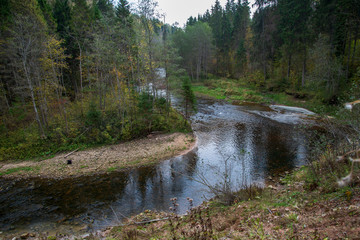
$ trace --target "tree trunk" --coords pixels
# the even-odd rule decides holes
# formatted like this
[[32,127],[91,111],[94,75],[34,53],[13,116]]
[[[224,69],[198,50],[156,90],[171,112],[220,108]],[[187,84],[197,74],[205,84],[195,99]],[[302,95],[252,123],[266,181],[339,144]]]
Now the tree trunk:
[[82,71],[82,51],[79,41],[78,44],[80,57],[79,55],[79,67],[80,75],[79,73],[80,77],[80,85],[81,97],[83,97],[83,86]]
[[356,48],[358,37],[358,35],[359,27],[357,27],[355,33],[354,42],[353,51],[351,63],[351,66],[354,66],[354,60],[356,52]]
[[290,79],[291,69],[292,55],[293,54],[289,53],[288,58],[287,73],[287,79],[289,82]]
[[301,86],[303,89],[305,85],[306,69],[306,64],[307,54],[306,47],[304,47],[303,65],[302,68],[302,77]]
[[119,116],[121,116],[121,104],[122,106],[121,101],[121,86],[119,78],[116,67],[115,68],[116,73],[116,77],[118,88],[118,106]]
[[351,49],[352,37],[351,39],[352,35],[350,31],[349,35],[348,48],[347,53],[348,57],[347,55],[346,71],[346,78],[348,81],[349,75],[349,69],[350,63]]
[[266,66],[265,49],[265,24],[264,17],[264,13],[263,11],[262,22],[262,57],[263,67],[264,81],[264,85],[266,81]]
[[200,55],[199,57],[198,55],[196,66],[196,76],[197,82],[199,80],[201,65]]
[[34,91],[31,80],[26,67],[26,63],[24,61],[23,64],[24,70],[26,77],[26,78],[30,92],[32,102],[35,114],[35,117],[39,127],[39,131],[42,138],[46,137],[45,136],[44,130],[40,120],[40,118],[37,107],[35,98]]

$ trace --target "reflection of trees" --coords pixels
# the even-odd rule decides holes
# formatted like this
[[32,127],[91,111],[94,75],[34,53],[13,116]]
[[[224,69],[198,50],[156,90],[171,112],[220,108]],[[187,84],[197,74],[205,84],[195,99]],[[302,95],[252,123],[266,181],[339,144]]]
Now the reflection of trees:
[[187,155],[183,157],[184,166],[185,164],[186,168],[185,174],[188,176],[193,176],[197,167],[198,163],[198,156],[195,151],[193,151],[186,154]]
[[[36,219],[39,221],[42,219],[48,219],[53,213],[55,218],[62,215],[72,217],[85,212],[89,209],[92,204],[105,203],[115,201],[118,193],[122,192],[127,181],[128,173],[116,173],[116,175],[89,176],[57,180],[49,179],[35,179],[18,182],[9,189],[6,194],[6,198],[12,201],[1,201],[0,211],[5,219],[17,221],[20,213],[23,218],[30,219]],[[36,211],[33,210],[36,206]]]
[[63,214],[71,216],[84,212],[89,206],[91,204],[98,202],[111,202],[116,200],[116,193],[121,192],[125,186],[127,179],[127,173],[117,173],[117,175],[113,177],[111,175],[99,176],[100,177],[92,176],[82,177],[74,179],[65,179],[51,184],[51,187],[46,187],[44,183],[37,190],[36,197],[43,196],[43,197],[50,196],[55,198],[49,198],[46,202],[47,205],[54,205],[59,207],[58,210]]
[[235,125],[236,129],[236,139],[235,141],[237,150],[236,154],[239,159],[239,163],[242,161],[246,168],[251,168],[246,170],[247,173],[251,172],[251,177],[254,181],[257,177],[263,178],[268,173],[276,173],[291,169],[295,167],[297,159],[295,152],[293,150],[293,145],[298,146],[297,140],[293,136],[295,133],[293,128],[288,125],[270,121],[261,121],[255,125],[251,124],[239,123]]
[[142,167],[137,170],[137,179],[138,185],[137,183],[140,193],[141,193],[143,198],[146,196],[147,188],[147,182],[153,180],[154,176],[156,176],[156,168],[154,167]]
[[129,181],[128,181],[124,191],[118,197],[117,203],[119,212],[128,215],[135,214],[145,209],[159,209],[166,210],[170,206],[170,197],[178,196],[183,192],[186,185],[187,178],[183,175],[190,175],[194,174],[194,170],[196,167],[197,161],[196,154],[190,153],[180,158],[162,162],[162,163],[157,166],[140,168],[132,171],[129,175]]
[[267,152],[268,164],[268,171],[275,174],[281,172],[294,168],[294,158],[296,157],[291,147],[293,140],[292,138],[293,132],[292,128],[281,126],[282,127],[275,126],[270,128],[267,137],[266,148]]
[[276,174],[290,169],[294,168],[294,161],[296,157],[294,154],[292,146],[297,143],[294,143],[293,135],[295,134],[293,128],[290,126],[273,122],[269,122],[266,124],[261,124],[256,127],[254,142],[254,150],[255,156],[253,161],[255,173],[261,176],[264,176],[268,173]]

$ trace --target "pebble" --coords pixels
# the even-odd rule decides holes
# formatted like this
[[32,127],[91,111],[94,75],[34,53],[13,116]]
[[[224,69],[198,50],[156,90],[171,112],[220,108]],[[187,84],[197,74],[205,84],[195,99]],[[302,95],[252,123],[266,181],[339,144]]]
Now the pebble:
[[29,233],[25,233],[20,236],[21,239],[25,239],[29,238],[30,234]]

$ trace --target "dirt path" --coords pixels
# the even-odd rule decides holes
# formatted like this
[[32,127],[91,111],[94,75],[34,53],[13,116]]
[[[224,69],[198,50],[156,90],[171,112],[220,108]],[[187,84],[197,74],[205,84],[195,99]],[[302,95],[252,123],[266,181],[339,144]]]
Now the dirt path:
[[[98,173],[110,172],[130,167],[152,164],[174,156],[184,154],[195,147],[196,143],[194,136],[190,134],[176,133],[168,134],[150,135],[146,138],[132,141],[124,143],[76,152],[67,157],[66,156],[68,153],[61,154],[53,158],[38,162],[34,162],[30,161],[0,165],[0,176],[6,178],[23,178],[34,177],[59,178]],[[71,164],[67,164],[68,160],[71,160]]]

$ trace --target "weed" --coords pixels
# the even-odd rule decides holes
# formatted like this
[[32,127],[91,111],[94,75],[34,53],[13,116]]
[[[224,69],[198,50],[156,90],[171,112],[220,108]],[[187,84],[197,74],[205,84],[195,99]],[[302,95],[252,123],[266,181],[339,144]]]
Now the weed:
[[181,232],[181,237],[184,239],[192,239],[196,240],[207,239],[213,239],[214,237],[213,225],[211,219],[210,212],[210,208],[208,207],[203,208],[201,207],[197,207],[199,208],[192,209],[190,212],[188,219],[188,229],[182,229]]
[[259,218],[255,219],[251,219],[251,222],[249,224],[250,231],[249,233],[251,237],[253,237],[258,238],[263,240],[264,239],[269,239],[270,236],[267,235],[264,230],[263,224],[260,220]]
[[288,214],[287,218],[292,222],[297,222],[298,220],[298,215],[295,213],[292,213]]

